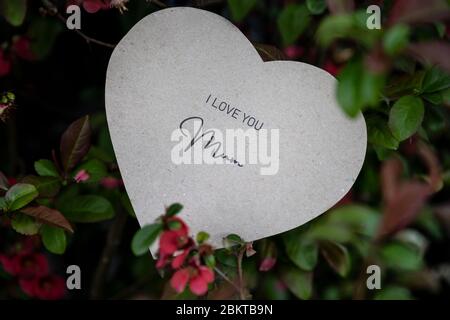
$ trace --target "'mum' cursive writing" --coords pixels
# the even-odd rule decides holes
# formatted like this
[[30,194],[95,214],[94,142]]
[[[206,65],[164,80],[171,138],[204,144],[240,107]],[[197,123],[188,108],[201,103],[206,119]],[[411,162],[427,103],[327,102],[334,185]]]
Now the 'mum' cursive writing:
[[[193,122],[200,121],[200,125],[189,144],[184,150],[185,153],[190,149],[197,143],[200,141],[201,144],[203,144],[203,139],[206,139],[207,141],[203,146],[204,150],[212,148],[212,157],[216,159],[221,158],[240,167],[244,166],[234,158],[227,155],[221,151],[223,148],[222,142],[218,141],[214,141],[215,139],[215,131],[210,129],[203,132],[203,128],[204,120],[200,117],[195,116],[184,119],[180,124],[179,128],[182,133],[185,137],[187,136],[184,132],[185,128],[183,127],[189,122]],[[207,136],[210,135],[208,140]]]

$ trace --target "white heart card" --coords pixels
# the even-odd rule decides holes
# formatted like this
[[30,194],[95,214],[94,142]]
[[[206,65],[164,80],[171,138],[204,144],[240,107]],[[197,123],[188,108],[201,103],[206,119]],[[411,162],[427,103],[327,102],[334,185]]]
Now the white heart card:
[[223,236],[233,233],[238,234],[248,242],[283,232],[304,224],[330,208],[344,196],[353,184],[363,164],[366,148],[366,127],[362,114],[351,120],[340,110],[335,97],[336,80],[328,73],[312,65],[291,61],[264,62],[247,38],[230,22],[216,14],[198,9],[181,7],[162,10],[145,17],[133,27],[115,48],[108,67],[105,92],[107,119],[114,148],[126,188],[141,226],[150,223],[164,212],[166,206],[179,201],[184,207],[181,216],[191,227],[191,234],[206,230],[211,236],[211,244],[221,248]]

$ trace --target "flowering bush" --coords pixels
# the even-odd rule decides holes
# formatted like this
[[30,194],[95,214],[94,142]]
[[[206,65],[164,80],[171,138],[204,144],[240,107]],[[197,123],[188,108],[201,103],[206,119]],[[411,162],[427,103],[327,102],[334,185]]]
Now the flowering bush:
[[[183,1],[90,0],[50,1],[1,0],[0,5],[0,227],[0,298],[42,299],[83,298],[187,298],[344,299],[408,299],[448,295],[449,232],[450,137],[449,132],[450,80],[449,9],[447,1],[354,1],[350,0],[262,1],[190,1],[193,5],[216,12],[232,20],[250,39],[264,60],[292,59],[317,65],[338,78],[336,97],[343,111],[351,117],[362,111],[366,119],[368,132],[368,149],[364,167],[352,190],[333,208],[313,221],[286,233],[250,243],[235,234],[225,237],[223,249],[216,250],[208,244],[208,229],[193,237],[181,214],[182,204],[169,204],[163,215],[152,224],[139,228],[123,184],[110,141],[103,108],[104,75],[111,48],[140,18],[163,7],[187,4]],[[64,275],[67,265],[78,264],[83,271],[82,291],[66,291]],[[75,32],[65,28],[65,7],[76,4],[82,7],[82,29]],[[367,290],[367,265],[379,265],[382,271],[382,290]],[[382,29],[367,29],[367,7],[374,4],[380,6]],[[147,252],[153,246],[156,262]]]

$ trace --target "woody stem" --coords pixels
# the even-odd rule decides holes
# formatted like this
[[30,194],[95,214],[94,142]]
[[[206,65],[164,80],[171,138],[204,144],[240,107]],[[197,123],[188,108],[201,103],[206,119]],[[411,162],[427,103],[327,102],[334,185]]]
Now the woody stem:
[[240,250],[237,256],[237,264],[239,283],[239,295],[241,300],[245,300],[246,299],[245,295],[245,291],[243,277],[243,272],[242,265],[243,257],[246,250],[244,245]]

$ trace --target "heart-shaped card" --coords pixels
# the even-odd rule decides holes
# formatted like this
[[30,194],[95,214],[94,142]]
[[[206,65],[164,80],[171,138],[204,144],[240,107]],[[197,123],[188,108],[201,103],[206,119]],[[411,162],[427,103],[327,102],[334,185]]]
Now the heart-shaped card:
[[190,225],[192,234],[202,230],[210,233],[212,244],[221,248],[223,236],[234,233],[250,241],[280,233],[304,224],[330,208],[344,196],[353,184],[363,164],[366,148],[366,127],[362,114],[351,120],[340,110],[335,98],[336,80],[325,71],[308,64],[290,61],[264,62],[247,38],[231,23],[218,15],[198,9],[181,7],[161,10],[146,17],[134,26],[115,48],[108,67],[105,93],[107,117],[113,145],[126,188],[141,226],[150,223],[164,212],[165,206],[178,202],[185,206],[180,216]]

